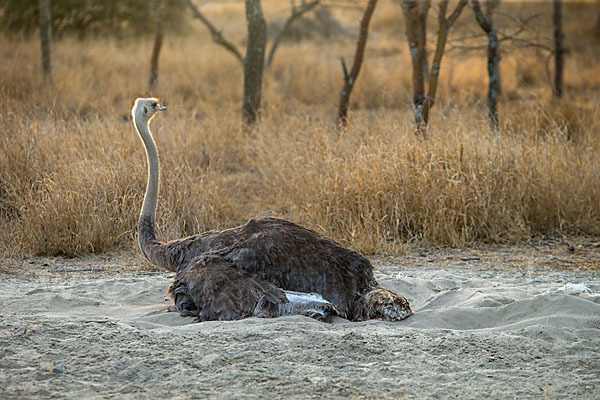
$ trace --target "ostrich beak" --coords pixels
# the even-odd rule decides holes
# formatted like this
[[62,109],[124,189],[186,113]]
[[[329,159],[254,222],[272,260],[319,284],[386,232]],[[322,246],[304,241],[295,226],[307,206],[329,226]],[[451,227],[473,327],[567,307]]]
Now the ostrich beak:
[[167,110],[167,107],[165,107],[161,105],[157,105],[156,108],[157,111],[162,111]]

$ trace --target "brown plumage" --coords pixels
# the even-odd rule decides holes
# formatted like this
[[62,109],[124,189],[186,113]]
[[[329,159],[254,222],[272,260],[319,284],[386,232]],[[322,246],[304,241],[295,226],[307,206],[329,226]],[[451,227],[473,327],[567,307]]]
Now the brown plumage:
[[194,265],[178,273],[173,284],[169,290],[169,294],[174,298],[176,310],[180,311],[183,316],[196,316],[200,321],[213,320],[234,320],[252,316],[265,317],[274,317],[278,316],[283,305],[287,303],[287,299],[283,290],[268,282],[256,279],[250,274],[224,259],[217,257],[201,257]]
[[145,146],[149,168],[148,185],[139,222],[140,247],[148,260],[157,266],[178,272],[169,292],[175,303],[175,309],[185,315],[194,315],[200,320],[233,320],[252,316],[269,317],[291,314],[301,314],[323,319],[332,314],[357,321],[369,319],[400,320],[412,315],[408,301],[401,295],[379,287],[373,276],[371,263],[361,255],[312,230],[278,218],[253,219],[244,225],[227,230],[209,232],[164,243],[157,240],[154,231],[154,218],[158,195],[158,154],[148,127],[149,121],[155,112],[166,108],[157,104],[156,99],[137,99],[132,111],[135,125]]

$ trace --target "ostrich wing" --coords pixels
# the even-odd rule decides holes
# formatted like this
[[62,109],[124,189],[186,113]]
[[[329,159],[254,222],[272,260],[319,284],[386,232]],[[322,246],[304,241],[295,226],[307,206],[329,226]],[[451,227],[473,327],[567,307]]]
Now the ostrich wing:
[[252,316],[269,318],[284,315],[300,314],[323,320],[330,315],[339,315],[337,308],[317,293],[303,293],[291,291],[285,291],[269,282],[258,279],[245,270],[239,268],[232,262],[214,254],[207,254],[200,258],[194,266],[178,273],[174,282],[168,292],[174,300],[176,308],[183,316],[196,316],[199,321],[218,320],[236,320]]
[[213,245],[209,251],[220,255],[257,278],[274,284],[282,289],[303,292],[316,292],[336,306],[342,316],[349,317],[353,302],[364,293],[378,286],[373,277],[372,266],[365,257],[311,230],[282,219],[266,218],[251,221],[236,230],[234,237],[222,240],[223,246]]
[[268,282],[258,280],[245,271],[236,267],[233,263],[225,259],[213,256],[207,256],[199,259],[195,265],[183,271],[179,272],[169,290],[169,294],[174,300],[176,308],[184,316],[196,316],[200,321],[219,320],[236,320],[252,316],[263,317],[275,317],[281,314],[282,305],[288,302],[283,290]]

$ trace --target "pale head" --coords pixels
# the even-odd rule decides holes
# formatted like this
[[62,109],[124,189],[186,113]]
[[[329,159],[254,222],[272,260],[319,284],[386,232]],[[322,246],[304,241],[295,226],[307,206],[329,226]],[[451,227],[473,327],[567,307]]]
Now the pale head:
[[167,109],[166,107],[162,106],[158,103],[158,99],[154,98],[136,98],[132,111],[132,117],[136,120],[142,119],[143,120],[150,120],[158,111],[162,111]]

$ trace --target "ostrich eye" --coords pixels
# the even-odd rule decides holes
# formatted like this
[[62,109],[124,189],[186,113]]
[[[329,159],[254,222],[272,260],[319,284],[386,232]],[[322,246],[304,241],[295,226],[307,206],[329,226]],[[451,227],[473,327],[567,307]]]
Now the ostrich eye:
[[157,104],[157,102],[153,102],[151,103],[153,108],[156,108]]

